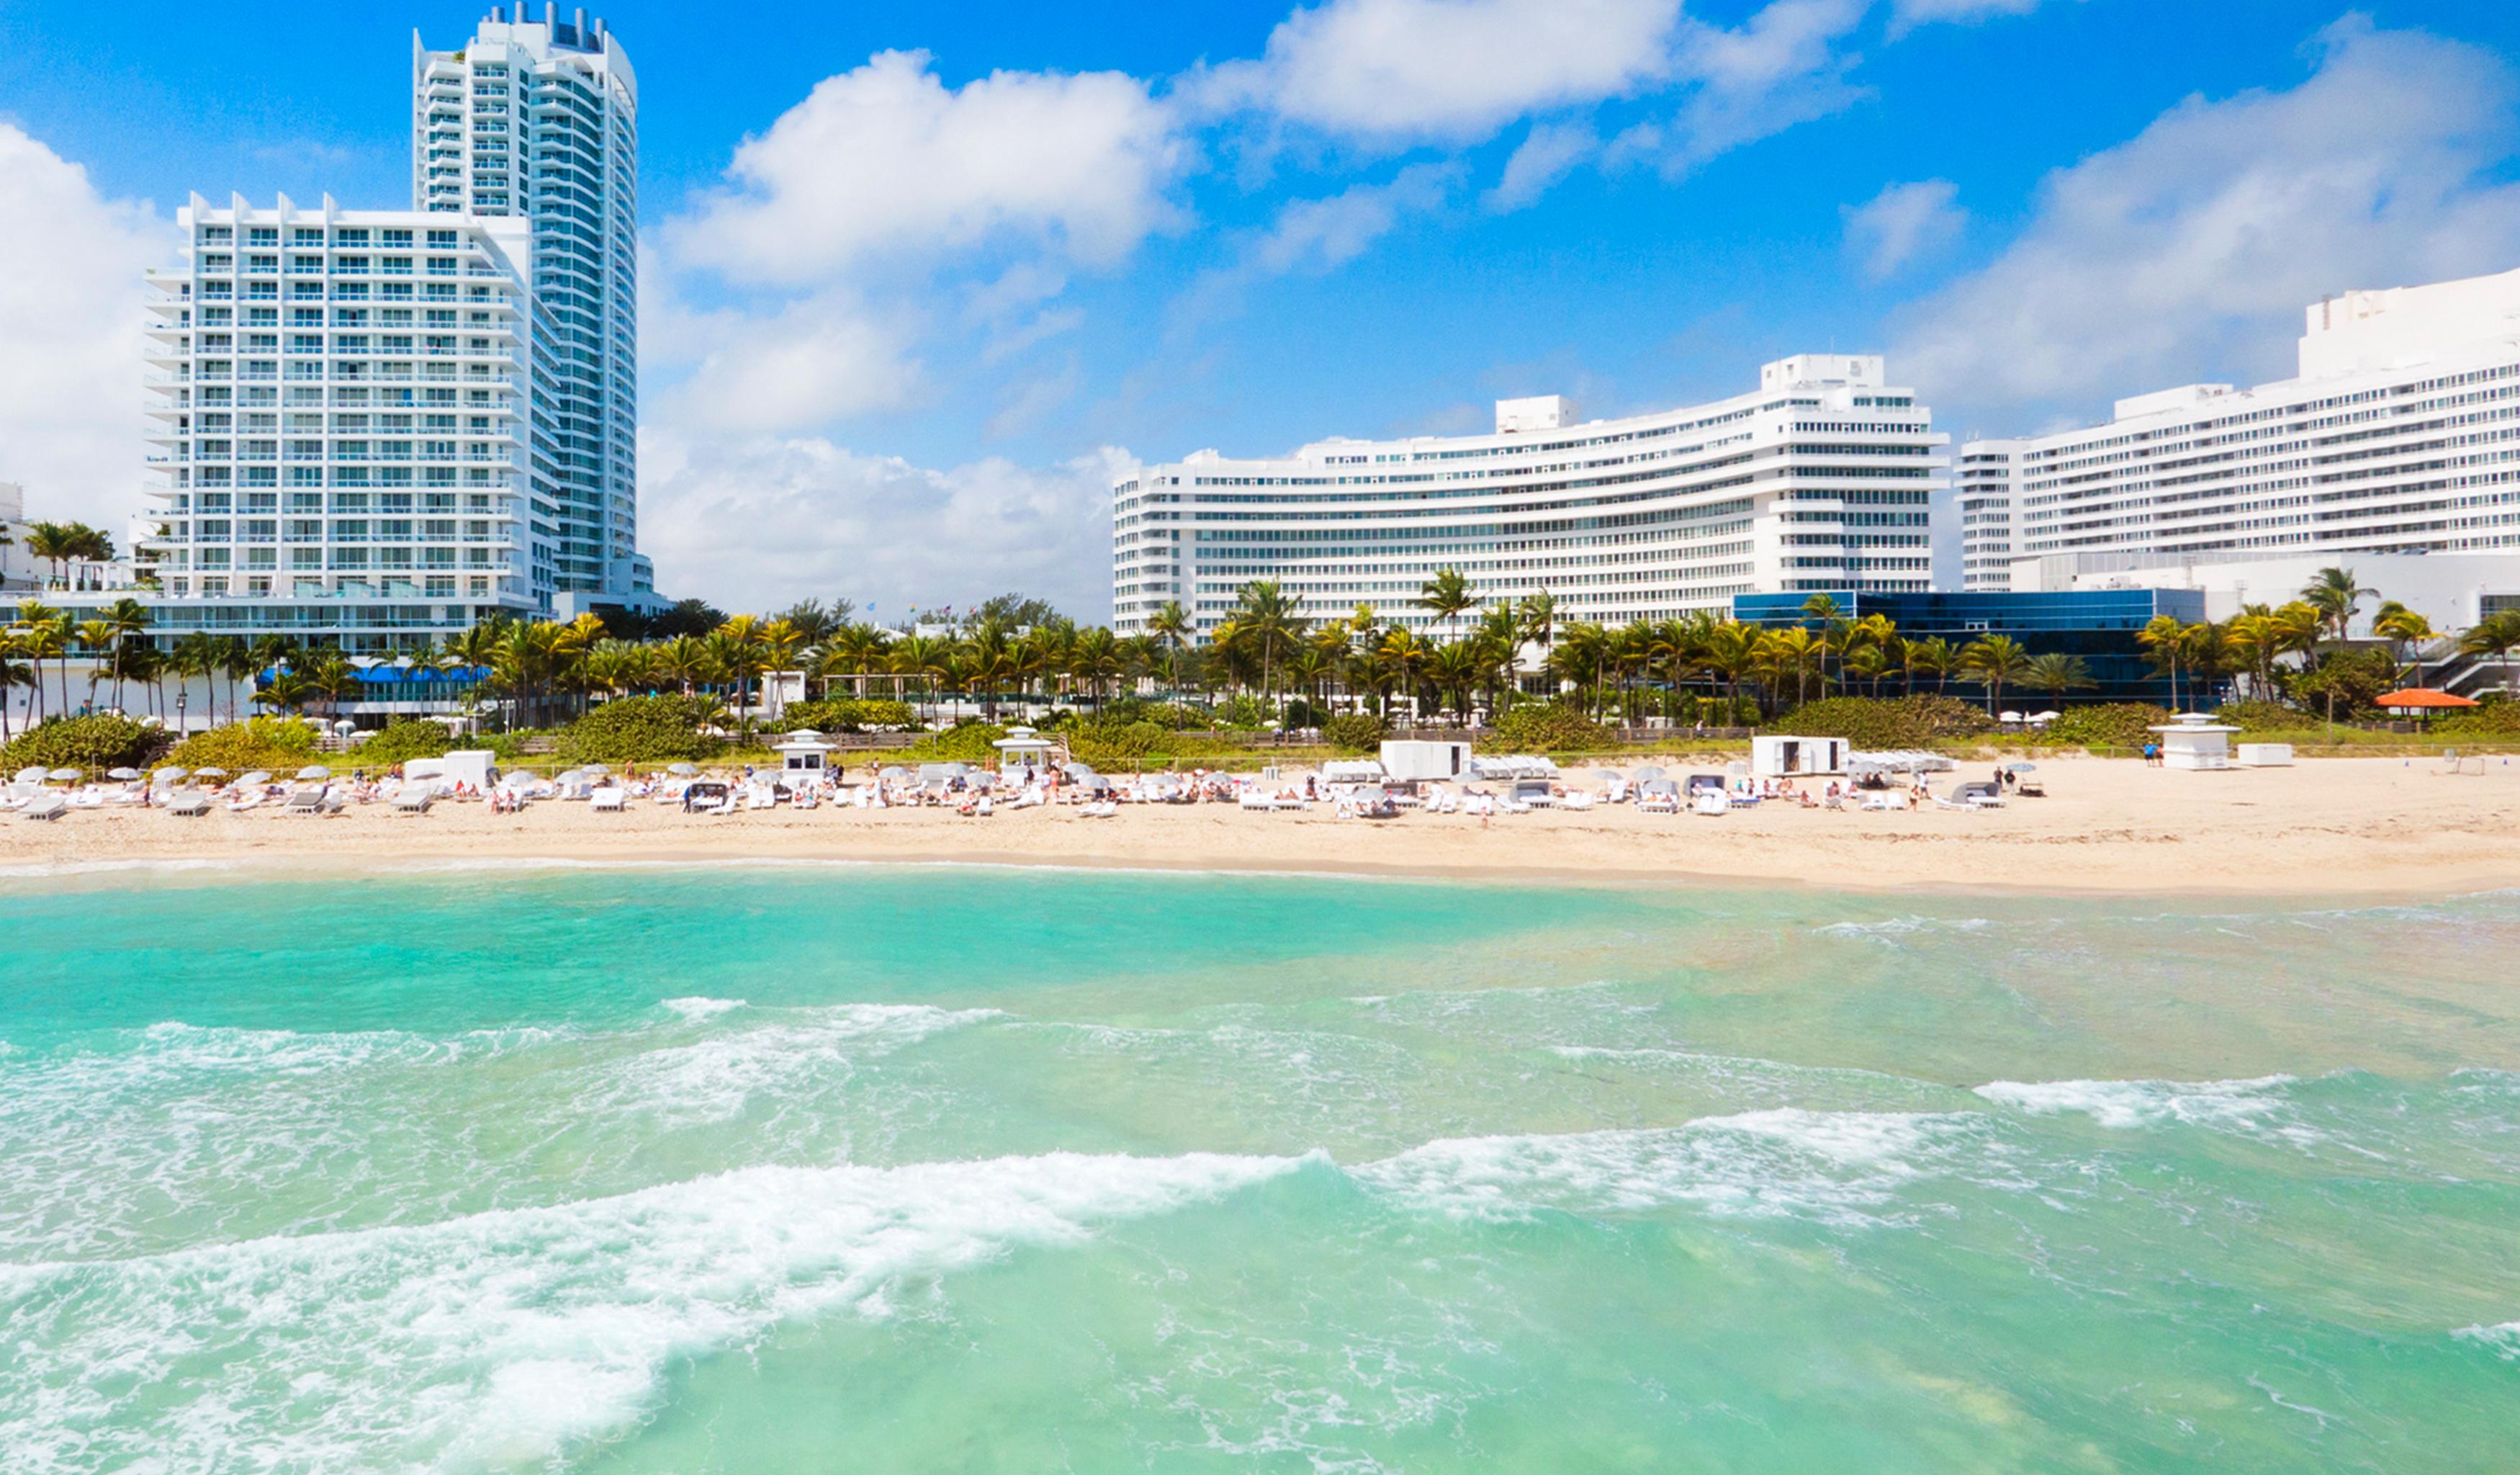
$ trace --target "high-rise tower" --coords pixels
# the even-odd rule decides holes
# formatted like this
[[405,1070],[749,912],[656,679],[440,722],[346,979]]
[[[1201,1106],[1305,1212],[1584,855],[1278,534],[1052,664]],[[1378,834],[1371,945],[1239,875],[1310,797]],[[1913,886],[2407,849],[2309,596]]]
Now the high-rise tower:
[[494,7],[462,50],[430,51],[415,33],[413,84],[413,208],[427,212],[523,218],[531,233],[529,486],[534,517],[549,527],[550,582],[562,606],[653,602],[650,565],[637,551],[637,343],[636,224],[637,81],[627,55],[600,19],[590,23],[583,7],[564,20],[551,3],[533,20],[521,5]]

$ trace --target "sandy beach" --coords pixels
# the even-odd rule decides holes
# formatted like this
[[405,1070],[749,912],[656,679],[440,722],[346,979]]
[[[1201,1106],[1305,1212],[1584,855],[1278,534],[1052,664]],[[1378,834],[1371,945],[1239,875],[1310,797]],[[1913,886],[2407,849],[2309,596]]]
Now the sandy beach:
[[491,859],[946,862],[1808,885],[1857,890],[1934,889],[2272,895],[2437,895],[2520,884],[2520,766],[2498,757],[2456,776],[2422,759],[2318,759],[2291,768],[2202,773],[2151,769],[2134,761],[2064,758],[2040,764],[2049,795],[1990,811],[1834,812],[1771,804],[1718,817],[1647,815],[1627,807],[1478,818],[1412,814],[1387,822],[1336,818],[1327,805],[1303,812],[1250,813],[1227,805],[1125,807],[1117,818],[1093,820],[1064,806],[968,818],[946,809],[832,807],[701,816],[644,802],[617,815],[558,802],[500,816],[478,804],[441,804],[418,818],[378,804],[323,818],[265,811],[179,818],[157,809],[75,811],[55,822],[0,821],[0,867],[25,875],[103,862],[230,860],[360,867]]

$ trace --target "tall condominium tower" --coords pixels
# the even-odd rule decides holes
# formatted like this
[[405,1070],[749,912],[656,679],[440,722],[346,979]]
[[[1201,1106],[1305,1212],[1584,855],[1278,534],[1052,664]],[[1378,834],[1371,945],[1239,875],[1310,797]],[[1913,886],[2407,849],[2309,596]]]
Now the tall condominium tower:
[[637,551],[636,78],[627,55],[603,23],[577,8],[565,19],[549,3],[534,20],[522,5],[493,8],[465,47],[430,51],[415,33],[413,70],[413,209],[483,219],[520,218],[531,232],[529,345],[535,392],[529,398],[528,477],[533,516],[551,529],[551,584],[561,606],[652,602],[652,573]]
[[1314,619],[1372,605],[1382,620],[1440,629],[1414,601],[1439,569],[1459,569],[1486,600],[1551,592],[1563,620],[1623,622],[1727,609],[1735,594],[1926,591],[1932,576],[1929,521],[1933,497],[1944,488],[1947,439],[1910,390],[1889,387],[1879,356],[1804,354],[1762,366],[1758,390],[1718,402],[1613,420],[1585,421],[1558,395],[1498,402],[1495,435],[1385,441],[1328,439],[1274,459],[1229,459],[1212,450],[1134,474],[1114,485],[1114,628],[1141,634],[1163,604],[1179,600],[1204,641],[1252,580],[1276,580]]

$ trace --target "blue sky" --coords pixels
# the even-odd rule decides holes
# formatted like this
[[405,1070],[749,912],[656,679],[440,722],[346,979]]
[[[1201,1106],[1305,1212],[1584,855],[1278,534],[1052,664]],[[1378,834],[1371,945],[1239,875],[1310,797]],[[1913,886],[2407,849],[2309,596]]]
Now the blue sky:
[[[1025,587],[1094,619],[1108,613],[1102,484],[1115,468],[1211,446],[1256,455],[1324,436],[1479,430],[1498,395],[1566,392],[1599,415],[1738,393],[1762,360],[1803,348],[1883,349],[1955,434],[2018,432],[2104,414],[2111,398],[2184,381],[2280,377],[2304,303],[2322,293],[2520,266],[2520,5],[2119,0],[1326,0],[1316,5],[600,6],[642,79],[644,533],[665,588],[742,606],[834,593],[893,609]],[[292,23],[255,7],[123,8],[0,0],[0,208],[68,222],[47,240],[0,244],[0,468],[51,514],[114,517],[136,505],[136,270],[167,256],[170,214],[190,192],[405,204],[409,35],[457,45],[487,5],[329,7]]]

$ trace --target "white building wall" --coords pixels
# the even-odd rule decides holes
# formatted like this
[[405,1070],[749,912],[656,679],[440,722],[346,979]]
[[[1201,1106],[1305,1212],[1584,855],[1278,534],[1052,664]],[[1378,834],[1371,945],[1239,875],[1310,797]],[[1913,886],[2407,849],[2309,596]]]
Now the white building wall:
[[637,79],[626,53],[602,21],[546,3],[535,20],[524,5],[494,7],[461,50],[431,52],[415,33],[412,93],[413,208],[531,223],[530,271],[537,306],[528,324],[542,391],[530,406],[530,472],[552,511],[556,591],[571,609],[601,600],[642,606],[653,603],[652,571],[637,547]]
[[1202,638],[1229,615],[1238,588],[1259,578],[1279,581],[1313,619],[1342,617],[1367,604],[1380,621],[1445,633],[1412,600],[1437,570],[1457,567],[1488,601],[1550,591],[1563,620],[1617,622],[1726,609],[1734,593],[1854,589],[1923,590],[1931,584],[1930,497],[1944,483],[1946,441],[1910,391],[1887,388],[1878,356],[1809,355],[1764,366],[1756,393],[1645,416],[1546,427],[1517,400],[1500,405],[1500,423],[1517,427],[1499,436],[1315,442],[1282,459],[1232,460],[1212,451],[1144,470],[1114,484],[1114,624],[1122,634],[1140,633],[1165,601],[1181,601]]
[[137,551],[163,583],[155,631],[338,636],[352,649],[401,648],[497,613],[535,614],[551,607],[552,550],[528,477],[522,419],[535,380],[522,327],[532,301],[526,223],[409,211],[347,211],[335,205],[215,207],[197,196],[178,215],[187,236],[183,268],[151,273],[145,383],[156,534]]
[[2024,439],[2015,455],[2014,558],[2116,554],[2165,564],[2315,554],[2520,553],[2520,271],[2494,277],[2341,299],[2313,309],[2313,332],[2301,344],[2303,377],[2243,390],[2218,385],[2189,386],[2119,402],[2120,418],[2105,425]]
[[2049,589],[2163,588],[2202,590],[2206,597],[2206,618],[2219,622],[2239,614],[2249,605],[2277,606],[2295,599],[2329,567],[2343,567],[2374,593],[2361,602],[2348,633],[2359,639],[2371,636],[2370,624],[2384,599],[2401,603],[2446,633],[2471,627],[2485,615],[2505,608],[2520,608],[2520,560],[2503,553],[2406,555],[2377,554],[2326,555],[2131,567],[2107,567],[2125,560],[2070,555],[2035,561],[2021,586]]
[[1937,522],[1937,532],[1945,532],[1958,544],[1958,572],[1943,576],[1941,587],[1972,590],[2009,588],[2014,552],[2014,474],[2021,441],[2002,439],[1977,439],[1961,443],[1953,455],[1950,514]]

